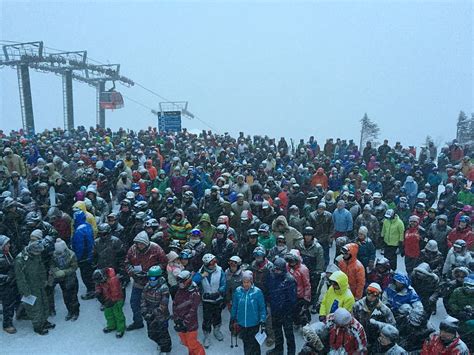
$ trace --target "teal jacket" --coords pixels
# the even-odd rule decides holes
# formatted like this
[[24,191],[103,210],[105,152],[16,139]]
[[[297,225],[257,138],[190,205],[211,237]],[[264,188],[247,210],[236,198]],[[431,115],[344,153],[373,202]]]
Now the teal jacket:
[[236,321],[242,327],[252,327],[264,323],[267,315],[266,312],[266,308],[262,291],[257,287],[252,285],[249,290],[245,290],[242,286],[239,286],[234,293],[231,314],[231,319]]

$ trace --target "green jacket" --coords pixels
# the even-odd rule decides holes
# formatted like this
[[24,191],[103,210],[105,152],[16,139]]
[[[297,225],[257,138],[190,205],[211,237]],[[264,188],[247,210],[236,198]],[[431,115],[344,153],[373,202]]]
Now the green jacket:
[[32,295],[39,296],[42,290],[45,286],[47,282],[47,272],[40,255],[31,255],[24,249],[15,259],[15,270],[17,285],[20,294],[25,296]]
[[460,326],[463,333],[467,333],[474,337],[474,321],[471,319],[469,319],[468,313],[465,312],[466,306],[470,306],[474,310],[474,297],[470,294],[466,292],[464,287],[461,287],[454,290],[448,301],[449,307],[452,312],[454,317],[459,318],[461,322]]
[[259,236],[258,239],[258,243],[262,245],[265,249],[267,251],[268,251],[275,246],[276,242],[276,240],[275,236],[271,233],[270,234],[268,237]]
[[163,174],[166,172],[162,169],[161,169],[158,176],[155,180],[153,180],[152,186],[153,188],[157,188],[162,196],[164,196],[166,188],[167,188],[170,186],[169,179],[167,176],[163,179],[160,178],[159,175]]
[[[216,228],[211,222],[210,217],[208,213],[204,213],[201,217],[197,227],[196,228],[200,229],[203,236],[202,240],[206,245],[208,249],[211,247],[213,237],[214,237],[215,232]],[[207,222],[208,223],[203,223],[203,222]]]
[[389,246],[398,246],[404,239],[404,234],[405,228],[403,223],[401,219],[397,215],[392,219],[384,219],[383,223],[382,232],[381,234],[383,238],[385,243]]
[[463,190],[459,192],[457,196],[459,202],[461,202],[465,205],[474,205],[474,195],[472,192],[464,190]]

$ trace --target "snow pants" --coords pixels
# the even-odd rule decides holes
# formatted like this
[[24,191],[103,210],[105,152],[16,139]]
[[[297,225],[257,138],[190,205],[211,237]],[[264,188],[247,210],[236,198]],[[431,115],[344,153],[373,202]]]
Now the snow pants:
[[417,262],[417,258],[410,257],[405,255],[405,261],[406,271],[408,275],[412,275],[411,274],[413,270],[416,266]]
[[295,339],[293,329],[293,315],[291,314],[282,315],[276,314],[272,314],[272,323],[273,329],[275,336],[275,350],[280,351],[283,355],[283,347],[284,343],[283,332],[284,331],[287,343],[287,351],[288,355],[295,355],[296,350]]
[[[77,277],[74,275],[67,278],[57,282],[62,290],[63,300],[66,307],[69,313],[74,314],[79,314],[79,302],[77,296],[79,287]],[[50,312],[55,310],[54,290],[56,285],[55,283],[51,288],[51,291],[46,288],[47,293]]]
[[112,307],[108,307],[104,309],[104,315],[106,319],[107,324],[106,326],[108,329],[115,330],[118,332],[124,332],[126,327],[125,322],[125,317],[123,311],[123,306],[124,302],[122,300],[116,302]]
[[133,323],[137,325],[143,325],[143,318],[141,312],[141,301],[143,289],[137,287],[133,287],[131,293],[130,300],[130,304],[133,314]]
[[32,294],[37,298],[33,306],[23,303],[25,309],[29,319],[31,319],[34,329],[42,329],[47,320],[49,313],[49,305],[46,292],[44,288],[39,289],[35,289],[31,290]]
[[78,295],[78,281],[76,276],[74,274],[74,277],[60,281],[59,284],[62,291],[63,299],[65,305],[67,309],[70,314],[78,315],[80,306],[77,295]]
[[321,275],[320,273],[312,272],[310,275],[311,295],[311,305],[316,305],[319,299],[318,286],[320,281]]
[[148,337],[152,340],[157,343],[160,348],[160,351],[166,353],[171,352],[172,344],[170,335],[168,329],[168,321],[151,320],[153,321],[147,321],[147,329]]
[[2,303],[3,315],[3,328],[7,328],[13,325],[13,320],[15,309],[19,303],[19,297],[16,285],[10,286],[5,286],[5,289],[0,289],[0,302]]
[[84,260],[79,262],[79,266],[81,277],[82,280],[87,290],[87,293],[94,293],[95,291],[95,285],[92,279],[93,270],[92,266],[90,262],[86,260]]
[[329,265],[330,257],[330,245],[332,245],[328,242],[324,242],[320,241],[319,243],[320,243],[323,249],[324,263],[324,270]]
[[205,351],[202,345],[198,340],[197,336],[198,334],[197,330],[190,332],[179,332],[178,334],[182,343],[188,348],[188,354],[191,355],[205,355]]
[[243,342],[244,348],[244,355],[260,355],[261,351],[260,346],[255,337],[259,329],[259,325],[255,325],[257,326],[249,327],[242,327],[240,332],[240,336]]
[[390,246],[385,244],[384,249],[384,257],[388,259],[390,261],[390,265],[392,270],[396,270],[397,268],[397,251],[398,247],[396,246]]
[[203,302],[203,319],[202,328],[204,332],[211,332],[211,326],[216,326],[221,325],[222,321],[221,316],[222,309],[221,307],[221,303],[215,303]]

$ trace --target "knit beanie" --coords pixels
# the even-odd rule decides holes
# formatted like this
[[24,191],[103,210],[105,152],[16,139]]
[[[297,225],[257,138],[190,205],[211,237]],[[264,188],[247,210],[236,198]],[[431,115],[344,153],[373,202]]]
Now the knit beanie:
[[174,251],[170,251],[166,256],[167,256],[168,262],[172,262],[176,260],[177,259],[179,255]]
[[248,270],[246,270],[242,272],[242,280],[247,280],[253,282],[253,275],[252,271]]
[[30,235],[30,240],[33,241],[42,240],[43,238],[43,232],[41,230],[37,229],[36,229],[32,231]]
[[58,238],[57,237],[55,244],[55,252],[59,254],[62,254],[67,249],[67,245],[66,244],[62,239]]

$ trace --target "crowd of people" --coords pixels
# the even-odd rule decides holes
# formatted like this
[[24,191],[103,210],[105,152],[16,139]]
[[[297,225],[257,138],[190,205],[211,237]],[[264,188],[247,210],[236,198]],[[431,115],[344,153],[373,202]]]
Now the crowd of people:
[[[418,151],[399,142],[391,146],[387,140],[375,149],[369,141],[361,151],[352,140],[330,139],[320,145],[314,137],[297,142],[240,134],[237,138],[205,131],[198,135],[187,132],[161,133],[153,128],[137,131],[79,127],[74,131],[49,130],[27,138],[22,132],[0,133],[0,291],[4,331],[13,335],[16,321],[31,320],[34,332],[43,336],[56,327],[48,318],[56,314],[55,293],[60,289],[67,312],[66,321],[75,322],[80,316],[80,310],[97,298],[105,318],[104,332],[122,338],[126,332],[144,329],[163,355],[172,351],[171,326],[191,355],[201,355],[230,334],[232,345],[242,338],[244,354],[259,355],[264,341],[269,355],[283,354],[286,346],[287,354],[468,354],[474,345],[474,234],[472,230],[474,195],[474,165],[469,156],[469,147],[462,147],[455,141],[439,150],[432,143]],[[443,305],[448,315],[435,330],[429,319]],[[126,292],[134,318],[127,325],[123,310]],[[301,334],[305,341],[303,349],[296,349],[295,335]],[[230,324],[222,324],[222,312],[230,312]],[[86,290],[79,298],[79,277]],[[203,337],[198,337],[200,323]],[[330,249],[335,245],[335,258]]]

